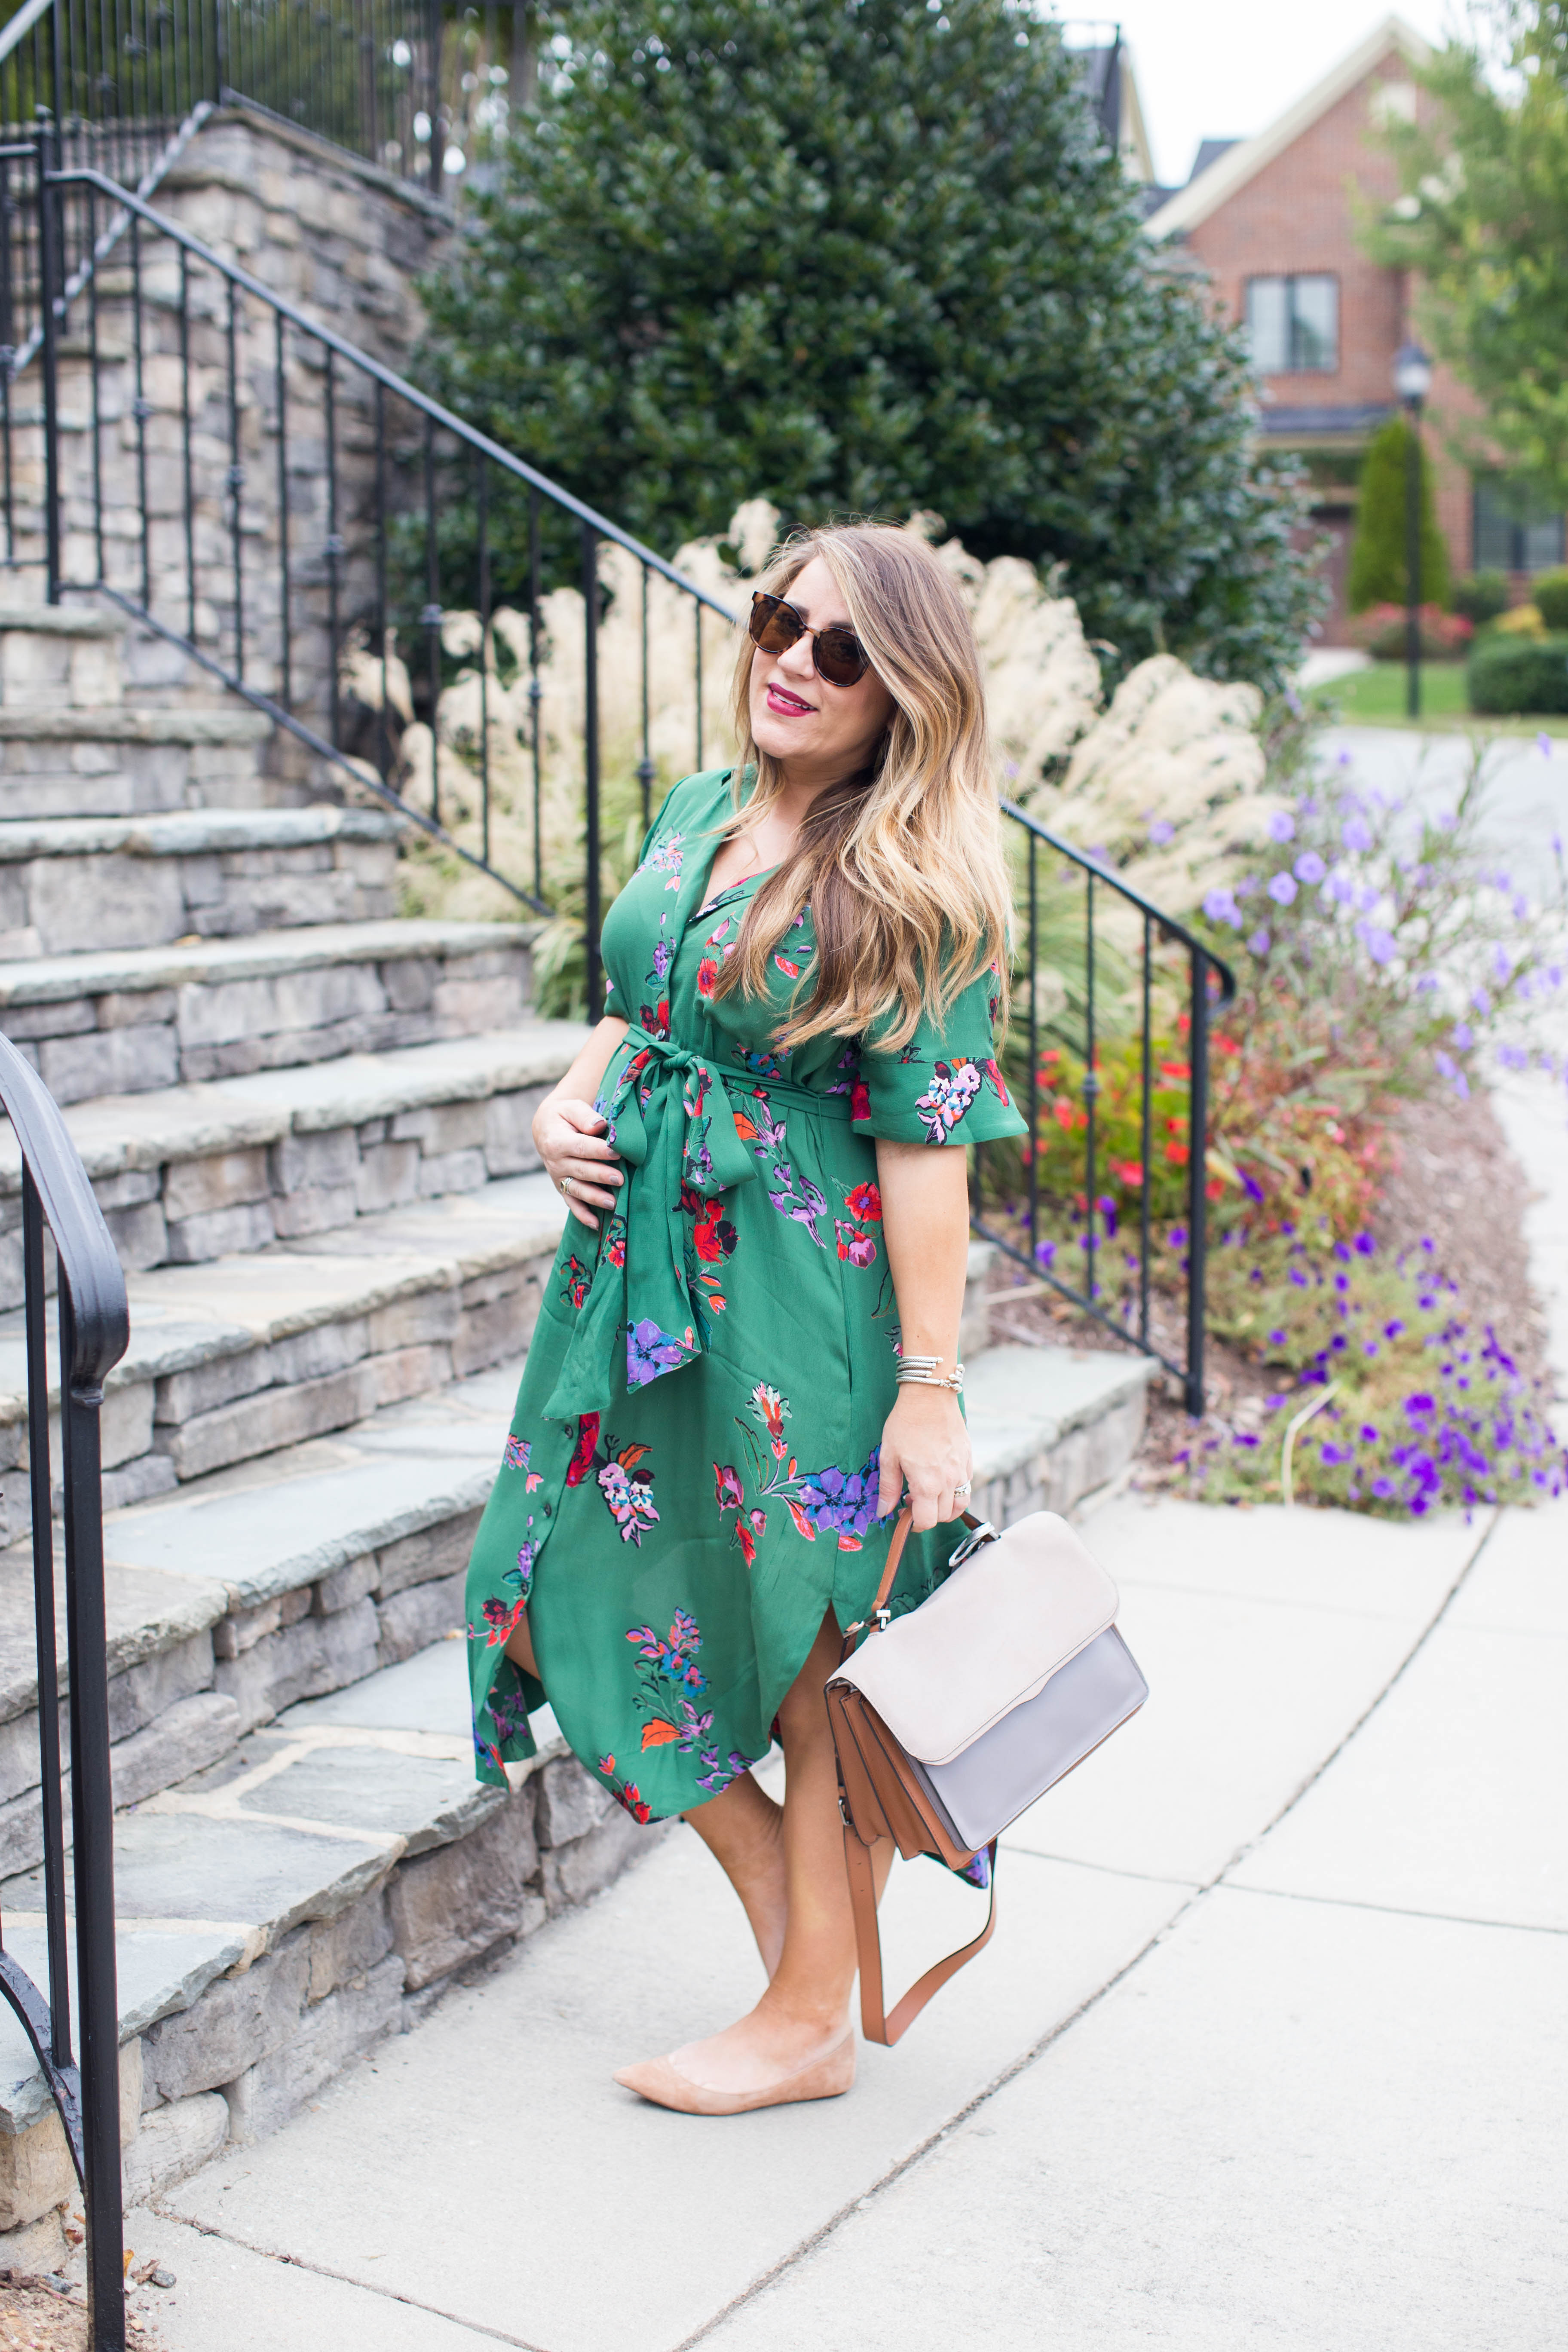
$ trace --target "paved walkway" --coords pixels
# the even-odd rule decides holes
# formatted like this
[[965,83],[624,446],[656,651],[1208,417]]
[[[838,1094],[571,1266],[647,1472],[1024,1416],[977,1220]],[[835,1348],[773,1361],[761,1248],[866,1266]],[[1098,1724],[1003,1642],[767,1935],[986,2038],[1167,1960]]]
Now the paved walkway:
[[[1568,1653],[1568,1515],[1397,1529],[1352,1517],[1122,1502],[1096,1517],[1089,1535],[1124,1587],[1123,1625],[1154,1689],[1144,1717],[1011,1833],[997,1941],[894,2053],[868,2051],[855,2095],[833,2106],[701,2122],[637,2105],[608,2080],[617,2062],[690,2038],[754,1997],[757,1968],[717,1873],[693,1837],[678,1831],[595,1906],[539,1933],[506,1967],[356,2068],[293,2126],[251,2149],[233,2151],[129,2223],[129,2242],[178,2274],[156,2307],[174,2352],[249,2352],[258,2340],[438,2352],[497,2342],[557,2352],[664,2352],[701,2339],[720,2352],[949,2348],[982,2326],[995,2347],[1223,2347],[1542,2348],[1561,2343],[1560,2144],[1568,2092],[1563,1992],[1568,1872],[1541,1808],[1568,1766],[1562,1681]],[[957,1930],[970,1896],[927,1864],[899,1872],[888,1937],[910,1961]]]
[[[643,2107],[612,2084],[615,2065],[700,2034],[754,1999],[759,1972],[737,1909],[696,1838],[677,1829],[596,1904],[539,1932],[501,1969],[357,2066],[285,2131],[222,2158],[128,2224],[129,2243],[177,2273],[172,2294],[146,2293],[173,2352],[253,2352],[258,2344],[451,2352],[498,2343],[547,2352],[946,2352],[984,2339],[989,2352],[1561,2352],[1568,2279],[1562,2187],[1568,2089],[1568,1855],[1560,1817],[1568,1774],[1568,1505],[1404,1528],[1348,1515],[1119,1501],[1087,1530],[1123,1589],[1122,1623],[1153,1692],[1135,1724],[1018,1823],[1005,1843],[998,1938],[892,2053],[866,2051],[855,2094],[836,2105],[708,2122]],[[1568,1395],[1568,1145],[1556,1091],[1532,1078],[1511,1083],[1500,1108],[1538,1192],[1531,1242]],[[962,1933],[975,1898],[928,1864],[895,1872],[887,1941],[910,1971]]]

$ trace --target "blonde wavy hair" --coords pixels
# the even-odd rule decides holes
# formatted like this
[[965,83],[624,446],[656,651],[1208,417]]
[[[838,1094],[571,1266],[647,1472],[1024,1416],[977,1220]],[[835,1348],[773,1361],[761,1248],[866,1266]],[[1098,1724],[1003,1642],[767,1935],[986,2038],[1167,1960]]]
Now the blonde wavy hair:
[[[795,534],[778,550],[757,586],[782,596],[813,559],[823,559],[841,593],[852,625],[895,709],[870,769],[826,789],[813,804],[788,860],[763,881],[751,901],[734,952],[723,961],[714,993],[766,992],[769,956],[785,929],[809,903],[818,943],[809,996],[792,1004],[777,1037],[786,1050],[818,1034],[858,1035],[879,1023],[878,1048],[897,1051],[910,1041],[922,1013],[940,1024],[956,996],[990,965],[1006,996],[1010,900],[979,657],[968,615],[953,583],[926,541],[898,526],[857,522]],[[736,816],[722,829],[723,839],[751,832],[773,806],[784,783],[782,768],[752,737],[750,695],[754,646],[742,635],[733,685]],[[739,801],[747,768],[755,768],[756,784],[743,809]]]

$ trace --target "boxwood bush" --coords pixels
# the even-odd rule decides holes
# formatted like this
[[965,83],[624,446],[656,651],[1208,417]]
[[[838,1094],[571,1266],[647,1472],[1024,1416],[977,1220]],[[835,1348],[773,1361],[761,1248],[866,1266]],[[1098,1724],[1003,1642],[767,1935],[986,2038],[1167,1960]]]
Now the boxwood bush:
[[1568,714],[1568,634],[1558,634],[1538,641],[1496,636],[1478,645],[1468,665],[1468,693],[1471,710],[1483,714]]
[[1562,569],[1538,575],[1531,584],[1532,597],[1549,630],[1555,632],[1568,631],[1568,569]]

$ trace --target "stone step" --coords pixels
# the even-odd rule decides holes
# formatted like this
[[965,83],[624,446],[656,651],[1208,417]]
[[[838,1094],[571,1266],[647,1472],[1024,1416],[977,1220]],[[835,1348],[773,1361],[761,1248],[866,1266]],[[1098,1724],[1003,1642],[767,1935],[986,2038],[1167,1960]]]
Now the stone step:
[[308,926],[258,933],[245,939],[96,951],[0,963],[0,1028],[33,1059],[57,1101],[65,1105],[108,1094],[131,1094],[494,1030],[523,1014],[533,926],[420,919]]
[[37,604],[8,599],[0,603],[0,706],[9,709],[89,708],[120,703],[124,690],[120,649],[126,625],[121,616],[85,606]]
[[[359,1219],[353,1227],[195,1266],[162,1268],[129,1277],[132,1340],[126,1355],[108,1376],[100,1418],[105,1499],[110,1509],[356,1423],[383,1405],[424,1394],[525,1346],[564,1219],[559,1197],[542,1174],[495,1181],[480,1190]],[[20,1311],[0,1317],[0,1467],[14,1468],[26,1461],[25,1345]],[[7,1477],[3,1502],[5,1540],[16,1540],[26,1526],[28,1481]]]
[[[579,1024],[535,1021],[500,1031],[377,1055],[363,1055],[139,1095],[101,1097],[73,1105],[64,1113],[128,1271],[189,1263],[354,1223],[358,1217],[538,1169],[530,1125],[540,1099],[568,1068],[587,1033]],[[21,1304],[20,1162],[13,1137],[0,1132],[0,1308]]]
[[[276,2126],[373,2043],[418,2020],[460,1971],[499,1956],[548,1917],[594,1895],[657,1839],[619,1812],[541,1720],[542,1754],[511,1770],[507,1792],[473,1780],[462,1640],[440,1641],[333,1701],[296,1707],[222,1760],[119,1819],[115,1853],[126,2204],[167,2187],[228,2141],[249,2142]],[[41,2077],[7,2009],[0,2031],[0,2249],[75,2191]],[[0,1886],[9,1952],[38,1979],[45,1972],[41,1883],[36,1872]]]
[[58,699],[45,708],[0,707],[0,818],[132,814],[195,807],[253,807],[266,804],[269,796],[258,769],[259,750],[272,733],[271,720],[240,702],[212,709],[133,708],[110,702],[88,708],[65,708]]
[[303,809],[177,810],[139,817],[16,818],[0,821],[0,961],[133,946],[144,949],[196,938],[247,936],[277,929],[391,918],[396,914],[396,858],[402,820],[394,813],[325,804]]
[[[519,1355],[416,1401],[383,1409],[352,1428],[192,1482],[166,1501],[110,1513],[105,1526],[112,1769],[117,1805],[137,1804],[228,1752],[238,1739],[302,1698],[329,1695],[411,1654],[462,1622],[461,1587],[469,1545],[499,1461],[522,1363]],[[42,1855],[30,1545],[0,1553],[0,1879],[29,1866]],[[63,1583],[56,1622],[65,1626]]]

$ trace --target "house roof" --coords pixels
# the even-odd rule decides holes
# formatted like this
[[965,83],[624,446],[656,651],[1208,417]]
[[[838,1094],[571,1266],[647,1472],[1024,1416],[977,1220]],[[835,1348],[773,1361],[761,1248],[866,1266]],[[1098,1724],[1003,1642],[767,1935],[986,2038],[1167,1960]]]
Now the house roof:
[[1146,236],[1160,242],[1190,231],[1215,212],[1362,80],[1382,60],[1393,51],[1413,67],[1426,64],[1433,54],[1428,42],[1397,15],[1389,15],[1263,131],[1234,144],[1152,214],[1143,225]]

